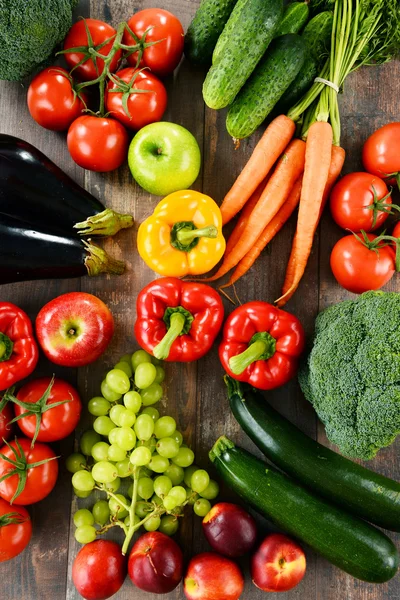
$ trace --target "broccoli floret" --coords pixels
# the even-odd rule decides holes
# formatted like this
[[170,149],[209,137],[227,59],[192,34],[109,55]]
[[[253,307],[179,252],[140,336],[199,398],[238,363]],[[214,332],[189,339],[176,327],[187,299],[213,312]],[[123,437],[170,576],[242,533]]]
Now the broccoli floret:
[[48,60],[54,49],[64,38],[72,23],[72,11],[78,0],[0,0],[0,80],[19,80],[28,75],[43,63]]
[[328,439],[339,447],[342,453],[352,458],[372,459],[380,448],[390,445],[400,431],[400,295],[396,293],[378,292],[367,292],[354,300],[342,302],[322,312],[317,318],[312,348],[299,373],[299,381],[305,397],[312,403],[319,417],[325,426]]

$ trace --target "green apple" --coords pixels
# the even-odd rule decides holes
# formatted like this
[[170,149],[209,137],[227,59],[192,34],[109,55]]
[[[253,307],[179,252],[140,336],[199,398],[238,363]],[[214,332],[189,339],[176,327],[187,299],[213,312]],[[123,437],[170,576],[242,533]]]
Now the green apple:
[[195,138],[188,130],[181,126],[170,122],[155,122],[144,127],[135,135],[130,145],[128,155],[128,163],[133,177],[138,184],[148,192],[155,195],[164,196],[176,191],[189,188],[194,182],[199,174],[201,163],[201,156],[199,146]]

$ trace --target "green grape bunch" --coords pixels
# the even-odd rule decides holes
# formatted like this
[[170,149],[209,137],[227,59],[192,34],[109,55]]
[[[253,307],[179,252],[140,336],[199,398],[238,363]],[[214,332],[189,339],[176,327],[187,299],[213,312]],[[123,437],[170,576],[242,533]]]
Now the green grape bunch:
[[72,474],[72,483],[76,496],[87,499],[96,490],[105,494],[104,499],[96,499],[92,509],[81,508],[74,514],[75,538],[81,544],[89,543],[113,527],[118,527],[123,530],[125,536],[122,551],[126,553],[134,533],[141,527],[148,531],[158,530],[167,535],[174,535],[177,531],[186,506],[191,506],[196,515],[203,518],[211,508],[210,501],[215,499],[219,492],[218,483],[211,479],[207,471],[196,466],[194,452],[183,443],[182,433],[178,431],[175,419],[167,415],[161,416],[155,405],[163,396],[162,383],[166,376],[161,362],[141,349],[131,354],[125,354],[100,384],[101,395],[91,399],[88,404],[88,412],[94,417],[93,428],[83,433],[80,440],[80,451],[67,458],[66,467]]

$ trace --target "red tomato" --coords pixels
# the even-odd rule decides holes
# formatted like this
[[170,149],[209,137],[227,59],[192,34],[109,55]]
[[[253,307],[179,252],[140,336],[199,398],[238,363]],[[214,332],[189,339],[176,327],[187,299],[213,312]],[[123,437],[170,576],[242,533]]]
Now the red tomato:
[[41,126],[47,129],[58,131],[67,130],[70,125],[82,112],[85,107],[86,100],[86,96],[82,95],[85,103],[74,93],[71,81],[66,70],[60,67],[49,67],[40,72],[32,81],[28,89],[27,100],[29,112],[34,120]]
[[115,594],[121,587],[126,576],[126,561],[121,551],[121,547],[116,543],[108,540],[97,540],[85,545],[78,553],[74,561],[72,569],[72,577],[74,584],[80,595],[87,600],[104,600]]
[[[381,227],[388,217],[388,213],[381,209],[387,205],[389,209],[392,202],[388,189],[383,180],[374,175],[368,173],[356,172],[344,176],[334,187],[331,193],[330,200],[330,207],[332,216],[336,223],[341,227],[356,232],[363,230],[369,232]],[[367,207],[375,206],[375,210]],[[375,224],[373,224],[374,218],[375,212]]]
[[[133,68],[127,68],[115,73],[120,79],[128,84],[134,78],[132,89],[146,90],[148,93],[129,93],[129,88],[123,89],[119,92],[109,92],[120,87],[111,81],[108,83],[105,102],[107,111],[127,127],[136,131],[153,122],[160,121],[166,109],[167,103],[167,93],[164,85],[159,79],[147,70],[140,71]],[[127,106],[130,116],[125,112],[122,101],[125,93],[127,93]]]
[[[379,245],[376,249],[369,249],[366,245],[351,234],[340,239],[333,248],[330,259],[331,268],[334,276],[340,285],[348,291],[359,294],[369,290],[378,290],[389,281],[395,272],[395,253],[392,247],[388,245],[383,246]],[[366,234],[370,241],[374,240],[378,237],[372,234]]]
[[0,440],[7,440],[11,437],[13,430],[13,426],[9,424],[14,417],[14,415],[11,406],[11,402],[5,405],[2,411],[0,411]]
[[[113,27],[103,21],[87,18],[88,19],[78,21],[71,27],[64,41],[64,50],[79,47],[93,47],[104,56],[108,56],[113,44],[114,39],[100,48],[98,47],[108,39],[115,37],[116,31]],[[64,54],[67,63],[70,68],[76,67],[73,72],[76,77],[85,81],[96,79],[103,72],[104,66],[104,61],[98,58],[94,58],[96,65],[92,58],[88,58],[83,64],[77,66],[86,55],[82,52],[69,52]],[[109,67],[111,72],[115,71],[121,58],[121,50],[118,50],[114,56]],[[90,44],[85,26],[85,21],[89,30],[93,43]]]
[[[36,439],[43,442],[51,442],[63,439],[72,433],[79,422],[82,406],[80,398],[75,388],[66,382],[60,379],[54,379],[49,396],[44,406],[47,406],[57,402],[68,400],[68,401],[42,413],[39,433]],[[37,403],[44,395],[51,382],[51,377],[45,377],[31,381],[25,385],[18,391],[17,398],[25,403]],[[33,415],[24,417],[18,420],[18,424],[23,433],[29,438],[33,439],[35,432],[37,417]],[[24,414],[28,411],[15,403],[15,412],[16,416]]]
[[295,587],[303,579],[306,569],[306,560],[305,555],[301,547],[295,542],[289,538],[281,534],[276,533],[267,536],[251,559],[251,575],[254,584],[265,592],[282,592],[287,591]]
[[[46,497],[53,489],[57,480],[58,472],[58,462],[53,451],[49,446],[42,443],[37,443],[31,449],[31,440],[24,438],[18,438],[10,443],[10,447],[5,444],[0,451],[5,457],[18,462],[21,469],[26,475],[26,480],[24,488],[15,498],[16,503],[22,505],[28,505],[39,501]],[[0,482],[0,497],[10,502],[13,498],[17,490],[20,477],[16,474]],[[15,470],[15,466],[4,459],[0,457],[0,478],[6,474]],[[39,462],[48,459],[53,459],[39,466],[29,468],[29,464]],[[18,448],[18,444],[22,447],[22,454]]]
[[391,174],[394,177],[389,177],[389,183],[395,183],[397,179],[398,186],[400,179],[400,122],[392,122],[378,129],[368,138],[363,147],[362,158],[365,169],[369,172],[378,176],[387,179]]
[[80,166],[89,170],[103,172],[115,170],[123,163],[126,158],[128,149],[128,135],[122,124],[114,119],[98,117],[90,115],[78,117],[70,126],[67,137],[67,143],[70,154],[74,161]]
[[32,524],[29,514],[25,508],[20,506],[12,505],[0,497],[0,563],[12,559],[22,552],[28,544],[31,538],[32,532]]
[[[138,12],[129,19],[128,26],[140,40],[147,30],[148,32],[145,39],[146,43],[153,42],[160,42],[148,47],[144,50],[140,66],[148,67],[157,75],[162,76],[166,76],[172,73],[179,63],[183,54],[184,40],[184,31],[181,23],[178,18],[168,11],[158,8],[152,9],[145,9]],[[123,42],[127,45],[135,45],[135,40],[126,29],[124,33]],[[137,53],[133,53],[127,58],[128,62],[131,66],[136,67],[137,59]]]

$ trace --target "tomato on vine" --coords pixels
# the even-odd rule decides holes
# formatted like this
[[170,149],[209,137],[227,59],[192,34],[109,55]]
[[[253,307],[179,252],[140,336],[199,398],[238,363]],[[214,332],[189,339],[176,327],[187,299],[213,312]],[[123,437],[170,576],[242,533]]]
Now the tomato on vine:
[[32,532],[32,523],[29,514],[25,508],[21,506],[12,506],[5,500],[0,497],[0,563],[12,559],[22,552],[28,544],[31,538]]
[[13,431],[13,426],[12,428],[11,422],[14,416],[12,411],[11,404],[2,402],[3,406],[0,410],[0,440],[6,440],[10,439]]
[[400,188],[400,122],[392,122],[378,129],[368,138],[363,147],[362,158],[365,169],[369,172],[387,180],[391,185],[396,183]]

